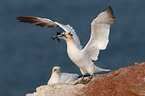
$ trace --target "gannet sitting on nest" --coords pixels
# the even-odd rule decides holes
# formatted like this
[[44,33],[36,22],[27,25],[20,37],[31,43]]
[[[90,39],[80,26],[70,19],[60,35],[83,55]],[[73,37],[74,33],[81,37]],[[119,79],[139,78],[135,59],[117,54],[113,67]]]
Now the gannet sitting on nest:
[[[17,21],[18,20],[21,22],[27,23],[34,24],[38,26],[45,27],[49,27],[53,28],[57,27],[57,26],[62,28],[66,32],[61,33],[57,33],[57,35],[52,38],[55,39],[63,39],[66,41],[67,45],[67,52],[70,59],[79,67],[82,74],[82,75],[86,75],[84,74],[88,73],[91,75],[89,80],[87,81],[89,82],[91,80],[94,73],[102,71],[111,71],[108,69],[103,69],[96,66],[92,60],[96,61],[98,59],[99,51],[101,50],[105,50],[109,41],[109,39],[110,25],[114,23],[115,19],[113,15],[113,12],[111,7],[109,6],[106,10],[102,12],[92,21],[91,26],[91,34],[89,42],[86,45],[82,50],[82,46],[80,45],[80,41],[77,35],[72,27],[68,25],[64,25],[60,23],[53,21],[49,19],[37,17],[27,16],[17,17]],[[81,81],[84,81],[84,77],[83,76]]]
[[50,84],[63,83],[69,83],[78,79],[79,75],[78,74],[68,73],[61,73],[61,68],[58,66],[54,66],[52,70],[52,74],[48,82],[48,86]]

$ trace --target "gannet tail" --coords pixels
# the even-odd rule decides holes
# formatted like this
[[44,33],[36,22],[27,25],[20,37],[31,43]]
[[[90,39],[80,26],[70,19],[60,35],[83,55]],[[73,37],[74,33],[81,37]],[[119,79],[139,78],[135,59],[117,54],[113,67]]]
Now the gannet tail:
[[112,71],[109,69],[102,69],[102,71]]
[[112,71],[109,69],[105,69],[95,66],[96,72],[95,73],[103,71]]

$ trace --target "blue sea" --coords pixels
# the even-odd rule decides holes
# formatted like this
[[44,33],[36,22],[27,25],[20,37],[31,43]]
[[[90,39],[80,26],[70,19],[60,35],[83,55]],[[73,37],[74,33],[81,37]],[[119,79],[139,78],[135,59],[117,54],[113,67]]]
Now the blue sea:
[[50,38],[58,32],[64,32],[59,28],[44,28],[24,23],[20,23],[16,21],[16,17],[21,16],[36,16],[48,18],[64,24],[70,24],[75,30],[80,39],[82,45],[85,46],[89,39],[91,27],[90,24],[95,17],[109,6],[111,6],[114,12],[116,19],[115,23],[111,26],[110,39],[107,49],[100,52],[99,59],[94,63],[99,67],[113,70],[117,70],[120,68],[129,66],[134,65],[135,62],[144,62],[145,60],[145,0],[0,0],[0,96],[24,96],[28,93],[34,92],[36,87],[47,84],[48,79],[50,78],[51,72],[52,67],[57,65],[61,67],[63,73],[64,72],[77,73],[81,75],[79,68],[74,64],[72,62],[67,55],[66,50],[66,45],[64,39],[59,43],[56,41],[54,41]]

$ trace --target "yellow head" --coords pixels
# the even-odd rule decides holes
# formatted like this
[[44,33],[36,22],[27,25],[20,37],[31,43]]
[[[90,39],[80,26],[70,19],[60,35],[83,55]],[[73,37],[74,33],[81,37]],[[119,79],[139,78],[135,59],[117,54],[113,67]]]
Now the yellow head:
[[60,75],[61,69],[59,66],[54,66],[52,70],[52,74],[53,76]]

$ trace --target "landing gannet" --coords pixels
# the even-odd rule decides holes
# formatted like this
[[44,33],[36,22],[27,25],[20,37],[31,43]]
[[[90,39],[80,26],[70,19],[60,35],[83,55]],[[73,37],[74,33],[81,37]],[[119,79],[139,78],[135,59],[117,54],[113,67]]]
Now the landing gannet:
[[82,50],[82,47],[80,43],[80,41],[74,29],[69,25],[64,25],[60,23],[53,21],[49,19],[37,17],[29,16],[16,17],[18,18],[15,18],[21,22],[27,23],[34,24],[38,26],[45,27],[49,27],[53,28],[57,27],[61,27],[65,32],[61,33],[57,33],[57,35],[52,38],[54,39],[63,39],[66,41],[67,47],[67,52],[70,59],[79,67],[82,74],[83,75],[82,80],[83,82],[84,78],[84,76],[87,72],[88,73],[91,75],[89,81],[92,79],[93,74],[102,71],[111,71],[108,69],[103,69],[96,66],[92,60],[96,61],[98,59],[99,51],[101,50],[105,50],[109,41],[109,39],[110,25],[114,23],[115,19],[113,15],[113,12],[111,7],[109,6],[106,10],[102,12],[92,21],[91,26],[91,34],[90,39],[84,48]]
[[63,83],[67,83],[77,80],[79,76],[78,74],[68,73],[61,73],[61,68],[58,66],[54,66],[52,70],[52,74],[48,82],[48,86],[50,84]]

